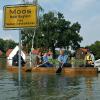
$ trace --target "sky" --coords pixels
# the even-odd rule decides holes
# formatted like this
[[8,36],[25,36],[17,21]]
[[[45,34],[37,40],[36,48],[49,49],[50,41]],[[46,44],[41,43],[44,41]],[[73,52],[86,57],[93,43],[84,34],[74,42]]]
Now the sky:
[[[41,5],[44,10],[44,12],[52,11],[56,12],[60,11],[59,12],[63,13],[64,16],[66,20],[70,21],[72,23],[79,22],[77,23],[81,24],[81,27],[80,34],[83,38],[83,40],[81,44],[81,46],[85,46],[93,44],[96,41],[100,41],[100,32],[99,34],[100,30],[100,0],[38,0],[39,5]],[[0,0],[0,38],[7,39],[12,39],[16,41],[17,43],[19,38],[19,35],[18,37],[19,31],[17,30],[8,30],[10,31],[6,30],[7,31],[3,30],[3,6],[6,5],[11,5],[18,4],[22,3],[21,0]],[[27,0],[25,1],[30,1],[30,2],[34,0]]]

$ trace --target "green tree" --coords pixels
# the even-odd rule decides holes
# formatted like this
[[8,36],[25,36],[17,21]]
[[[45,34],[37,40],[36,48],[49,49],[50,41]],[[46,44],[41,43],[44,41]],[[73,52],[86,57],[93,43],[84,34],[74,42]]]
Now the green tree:
[[4,51],[4,44],[5,44],[3,39],[0,38],[0,50]]
[[[30,52],[31,49],[32,48],[32,40],[34,42],[34,37],[35,37],[34,31],[36,34],[38,34],[39,29],[37,30],[36,28],[33,28],[33,29],[22,30],[21,33],[22,34],[22,45],[23,45],[23,48],[27,53]],[[23,3],[25,3],[25,4],[34,4],[37,5],[37,8],[38,8],[38,14],[39,14],[39,18],[38,18],[38,21],[42,13],[44,12],[44,9],[38,4],[38,0],[32,0],[31,2],[30,0],[23,0]],[[39,38],[39,37],[37,42],[39,41],[40,43]],[[33,45],[37,45],[33,43]],[[36,43],[36,40],[35,43]],[[41,38],[40,36],[39,36]],[[37,44],[38,44],[38,43]],[[36,47],[36,46],[35,46]]]
[[[44,16],[40,16],[39,22],[39,26],[36,31],[35,42],[34,47],[41,47],[45,48],[50,49],[54,52],[52,53],[55,54],[55,47],[63,47],[69,49],[69,46],[71,46],[74,50],[78,48],[80,45],[81,40],[82,42],[82,38],[79,33],[80,32],[80,28],[81,28],[80,24],[77,22],[73,24],[72,25],[70,21],[66,21],[66,20],[63,15],[63,14],[59,12],[55,14],[54,12],[49,12],[44,14],[42,15]],[[32,43],[33,42],[29,42],[32,41],[33,31],[34,30],[23,30],[22,34],[22,36],[23,34],[22,39],[24,43],[23,44],[27,45],[28,43],[28,45]],[[24,41],[27,40],[27,42]]]
[[87,46],[94,54],[95,55],[95,59],[100,59],[100,41],[96,41],[95,43],[90,45],[91,46]]
[[32,42],[34,31],[34,29],[29,29],[27,30],[23,30],[21,31],[22,37],[22,41],[23,49],[27,52],[29,52],[30,51],[32,46]]
[[15,41],[11,40],[6,40],[0,39],[0,50],[2,50],[5,54],[6,52],[9,48],[14,48],[17,44]]
[[[66,21],[66,20],[63,15],[63,14],[59,12],[56,15],[54,12],[51,12],[44,14],[42,18],[40,20],[40,24],[39,28],[40,28],[41,35],[44,34],[44,36],[41,41],[45,41],[44,42],[44,45],[41,45],[47,47],[49,49],[50,47],[53,52],[54,55],[55,53],[55,47],[63,47],[69,49],[69,46],[71,46],[74,50],[78,48],[79,47],[81,46],[79,44],[82,40],[82,38],[79,33],[80,32],[80,28],[81,28],[80,24],[78,24],[78,22],[75,23],[71,25],[71,22],[70,21]],[[39,42],[39,43],[43,43],[43,42]],[[35,39],[38,40],[38,38]]]
[[4,48],[5,52],[10,48],[14,49],[13,48],[19,43],[17,43],[14,41],[10,39],[11,40],[6,40],[4,41],[5,45],[4,43]]

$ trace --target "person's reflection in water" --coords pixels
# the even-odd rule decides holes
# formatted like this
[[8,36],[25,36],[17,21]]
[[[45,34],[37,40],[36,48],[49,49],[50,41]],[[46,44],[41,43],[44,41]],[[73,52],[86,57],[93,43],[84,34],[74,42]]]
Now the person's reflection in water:
[[93,82],[92,78],[87,78],[85,79],[86,83],[86,89],[87,97],[92,100],[94,100],[93,97],[93,88],[92,84]]

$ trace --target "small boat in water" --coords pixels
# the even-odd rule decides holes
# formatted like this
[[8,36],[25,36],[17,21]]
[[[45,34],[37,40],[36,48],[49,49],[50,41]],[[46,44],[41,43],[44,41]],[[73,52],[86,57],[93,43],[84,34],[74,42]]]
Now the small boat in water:
[[[18,68],[19,70],[18,66],[8,66],[7,69],[11,72],[18,72]],[[25,67],[21,67],[21,72],[31,72],[32,68],[30,67],[23,66]]]
[[[82,67],[84,68],[79,67],[75,68],[70,67],[66,67],[62,69],[61,74],[67,75],[70,76],[76,76],[80,75],[87,76],[96,76],[98,72],[98,69],[93,67]],[[56,72],[58,68],[54,67],[50,68],[42,67],[35,67],[37,68],[33,67],[32,68],[32,72],[46,73],[56,73]]]
[[[69,76],[80,76],[78,75],[87,76],[96,76],[98,72],[98,68],[90,67],[78,67],[74,68],[70,67],[66,67],[62,68],[61,74]],[[21,67],[21,72],[34,72],[41,73],[52,74],[56,74],[56,72],[58,68],[54,67],[29,67],[23,66],[25,67]],[[7,69],[12,72],[18,72],[18,65],[17,67],[15,66],[8,66]]]

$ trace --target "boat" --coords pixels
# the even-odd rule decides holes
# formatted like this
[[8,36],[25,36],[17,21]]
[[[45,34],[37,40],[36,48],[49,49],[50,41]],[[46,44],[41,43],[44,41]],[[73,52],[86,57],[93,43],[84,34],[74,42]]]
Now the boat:
[[[62,69],[61,74],[71,76],[80,76],[78,75],[86,76],[96,76],[98,72],[98,69],[93,67],[82,67],[84,68],[79,67],[75,68],[70,67],[66,67]],[[37,68],[33,67],[32,68],[32,72],[45,73],[50,73],[48,74],[52,73],[50,74],[56,74],[56,72],[58,68],[54,67],[50,68],[42,67],[35,67]]]
[[[18,66],[7,66],[7,70],[9,70],[11,72],[18,72],[19,69]],[[31,72],[32,68],[30,67],[25,66],[21,67],[21,72]]]
[[[98,72],[98,68],[94,67],[78,67],[74,68],[70,67],[65,67],[63,68],[62,69],[61,73],[62,75],[73,76],[81,76],[79,75],[84,76],[97,76]],[[39,73],[52,74],[56,74],[56,72],[58,68],[54,67],[31,67],[23,66],[25,67],[21,67],[21,72],[34,72]],[[18,65],[17,67],[15,66],[8,66],[7,69],[11,72],[18,72]]]

